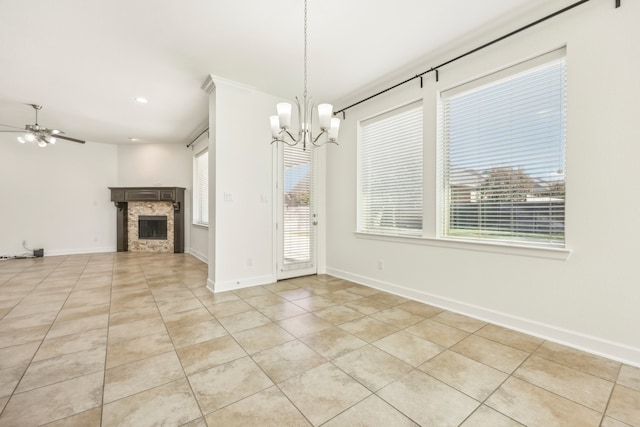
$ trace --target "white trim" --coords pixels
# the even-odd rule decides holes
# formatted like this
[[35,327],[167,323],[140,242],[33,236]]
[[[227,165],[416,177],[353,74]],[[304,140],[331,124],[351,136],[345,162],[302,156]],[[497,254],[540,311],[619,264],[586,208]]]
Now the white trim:
[[[191,201],[191,222],[193,226],[208,227],[209,223],[209,187],[210,180],[209,177],[209,149],[207,145],[193,154],[192,161],[192,188],[193,186]],[[207,222],[202,221],[204,200],[203,194],[206,198],[207,210]],[[206,168],[203,168],[200,159],[206,154]],[[201,181],[201,175],[204,175],[203,171],[206,171],[207,176],[206,180]],[[207,191],[203,193],[203,188],[204,187],[203,182],[206,182]]]
[[211,279],[207,278],[206,285],[206,287],[210,292],[215,293],[215,284]]
[[202,83],[201,88],[204,91],[208,94],[211,94],[215,88],[215,83],[213,78],[214,76],[210,74],[206,78],[204,82]]
[[[285,155],[290,154],[295,157],[304,155],[299,146],[293,147],[286,144],[275,144],[275,169],[274,177],[277,181],[274,186],[276,190],[275,197],[275,220],[274,229],[277,225],[275,237],[275,277],[279,280],[308,275],[317,274],[318,246],[318,226],[311,224],[312,218],[308,218],[310,229],[309,243],[310,257],[308,261],[289,264],[285,264],[284,257],[285,247],[288,240],[285,232]],[[310,163],[309,174],[309,186],[310,196],[309,215],[316,214],[315,222],[319,222],[318,214],[317,191],[319,180],[317,175],[318,167],[317,151],[313,149],[307,149]],[[284,152],[288,149],[295,150],[289,153]]]
[[[357,230],[367,233],[376,233],[386,229],[395,234],[419,236],[423,234],[424,212],[424,100],[420,99],[413,102],[359,121],[357,125]],[[412,228],[406,223],[391,223],[396,215],[398,219],[416,222],[414,226],[419,222],[419,228]],[[381,224],[384,219],[391,220],[385,225]],[[389,148],[394,148],[390,155]]]
[[561,260],[567,260],[571,254],[571,250],[559,248],[524,246],[497,242],[465,240],[425,237],[380,235],[378,234],[358,232],[353,232],[357,238],[420,245],[431,246],[445,248],[502,254],[509,255]]
[[[255,87],[222,77],[212,74],[210,74],[205,81],[202,88],[206,92],[210,94],[212,91],[216,89],[219,84],[221,84],[252,92],[256,91]],[[207,88],[203,87],[207,84]]]
[[[519,171],[523,168],[525,176],[535,178],[526,171],[530,168],[536,168],[542,176],[550,172],[551,167],[562,170],[560,183],[565,183],[566,159],[566,89],[566,48],[563,47],[438,92],[437,113],[437,211],[437,238],[456,240],[460,239],[449,230],[456,194],[448,180],[454,180],[458,170],[474,171],[477,176],[471,178],[463,177],[461,182],[471,185],[480,185],[479,180],[485,180],[484,174],[498,168]],[[527,126],[527,132],[532,133],[525,143],[511,140],[509,145],[494,145],[494,137],[500,138],[501,132],[494,129],[513,121],[516,113],[520,117],[520,108],[508,109],[503,107],[512,100],[511,96],[530,107],[558,109],[558,116],[553,115],[553,130],[558,136],[552,138],[557,147],[555,154],[547,150],[548,141],[540,139],[547,132],[551,132],[552,122],[546,123],[545,131]],[[497,224],[504,236],[483,236],[483,232],[488,231],[492,235],[493,229],[482,224],[478,229],[462,224],[455,227],[474,237],[462,236],[462,240],[496,241],[509,245],[509,237],[516,237],[519,233],[501,226],[511,225],[510,220],[491,212],[488,218]],[[530,231],[540,241],[528,243],[524,238],[515,244],[520,246],[563,248],[566,240],[565,217],[566,204],[564,200],[550,213],[552,220],[563,223],[561,247],[553,240],[558,236],[542,232]],[[478,129],[471,117],[477,110],[484,108],[498,108],[503,112],[495,118],[496,124],[490,131]],[[456,108],[448,105],[456,99],[462,101],[460,117],[455,113]],[[511,197],[497,193],[495,203],[509,202]],[[486,90],[490,95],[495,88],[500,88],[505,97],[487,96]],[[544,75],[554,84],[550,86],[539,84]],[[461,137],[451,137],[450,123]],[[467,200],[475,205],[483,206],[485,202],[477,200]],[[470,221],[472,217],[462,214],[463,221]],[[554,218],[562,211],[562,220]],[[475,133],[476,129],[482,136],[479,140]],[[485,93],[478,100],[473,97]],[[539,205],[535,211],[544,210]],[[543,166],[542,160],[550,162]],[[509,183],[515,182],[508,176]],[[546,181],[550,186],[553,181]]]
[[499,70],[491,71],[484,75],[479,76],[444,89],[440,91],[440,97],[452,97],[464,92],[488,85],[500,80],[513,77],[523,73],[527,73],[541,67],[545,67],[552,63],[561,61],[566,58],[566,46],[564,46],[553,50],[521,61],[515,64],[509,65]]
[[633,347],[551,325],[488,309],[456,300],[429,294],[425,292],[332,268],[327,268],[327,274],[370,287],[388,292],[488,322],[570,347],[640,368],[640,348]]
[[278,280],[274,275],[264,275],[266,276],[261,276],[243,279],[220,282],[214,282],[207,278],[207,287],[215,293],[228,291],[246,288],[260,285],[264,285],[274,283]]
[[117,248],[114,246],[112,247],[92,248],[70,249],[52,250],[44,249],[44,257],[51,256],[73,255],[80,254],[106,253],[112,253],[117,252]]
[[279,165],[279,154],[280,152],[278,144],[272,144],[272,179],[271,191],[272,230],[272,258],[271,262],[272,270],[272,276],[277,277],[279,254],[278,226],[279,218],[279,205],[280,201],[279,196],[279,175],[278,171]]
[[206,264],[208,264],[208,257],[201,253],[196,250],[189,248],[187,252],[185,252],[193,256]]

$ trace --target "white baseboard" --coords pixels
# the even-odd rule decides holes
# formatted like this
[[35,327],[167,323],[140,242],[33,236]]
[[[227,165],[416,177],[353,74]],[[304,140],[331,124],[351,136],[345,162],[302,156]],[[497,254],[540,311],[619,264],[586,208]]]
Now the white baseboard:
[[206,264],[208,264],[208,256],[205,255],[195,250],[190,248],[187,252],[193,256]]
[[424,303],[488,322],[594,354],[640,368],[640,348],[633,347],[551,325],[488,309],[478,306],[434,295],[428,293],[332,268],[327,268],[327,274]]
[[275,283],[277,280],[275,276],[271,275],[270,275],[241,279],[234,281],[214,282],[209,279],[207,281],[207,287],[212,291],[216,293],[221,292],[235,290],[260,285]]
[[208,278],[207,277],[206,288],[213,293],[215,293],[215,283],[211,280]]
[[93,248],[71,249],[49,250],[45,248],[44,251],[44,257],[51,256],[75,255],[80,254],[110,253],[116,252],[118,248],[114,247],[104,247],[100,248]]

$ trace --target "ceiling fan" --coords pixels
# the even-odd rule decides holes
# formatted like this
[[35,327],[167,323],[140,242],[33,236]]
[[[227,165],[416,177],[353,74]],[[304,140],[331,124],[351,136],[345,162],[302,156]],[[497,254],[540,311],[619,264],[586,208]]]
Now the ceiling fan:
[[23,130],[17,127],[1,124],[0,126],[11,128],[18,130],[0,130],[0,132],[5,132],[24,133],[24,135],[18,136],[17,139],[20,143],[35,142],[41,147],[45,147],[50,144],[55,144],[57,139],[61,139],[84,144],[86,143],[86,141],[62,135],[64,132],[57,129],[50,129],[42,127],[38,124],[38,111],[42,109],[42,106],[34,104],[29,104],[35,111],[35,124],[26,124]]

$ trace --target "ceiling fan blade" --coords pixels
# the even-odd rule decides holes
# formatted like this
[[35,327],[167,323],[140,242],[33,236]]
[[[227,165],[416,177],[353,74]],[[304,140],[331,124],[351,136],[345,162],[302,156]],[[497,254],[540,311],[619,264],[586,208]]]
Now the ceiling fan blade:
[[66,133],[58,129],[55,129],[43,128],[42,131],[50,135],[55,136],[60,134],[64,134]]
[[84,144],[86,143],[86,141],[78,139],[60,135],[61,134],[54,134],[53,137],[61,139],[68,140],[70,141],[79,143]]
[[23,133],[26,131],[22,130],[23,131],[17,130],[0,130],[0,132],[5,133]]
[[4,126],[4,127],[16,129],[24,131],[24,128],[21,128],[9,125],[3,124],[0,123],[0,126]]

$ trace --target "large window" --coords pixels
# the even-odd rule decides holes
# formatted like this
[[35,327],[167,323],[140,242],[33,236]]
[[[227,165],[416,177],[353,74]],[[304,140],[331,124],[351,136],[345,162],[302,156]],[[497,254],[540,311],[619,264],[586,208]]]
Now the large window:
[[563,247],[565,232],[565,182],[566,76],[564,50],[559,50],[495,74],[441,93],[440,126],[441,131],[442,237],[460,239],[479,239],[511,243]]
[[194,161],[194,180],[193,203],[193,218],[194,224],[201,225],[208,225],[209,221],[209,196],[209,190],[208,186],[209,180],[208,168],[209,170],[208,159],[208,152],[206,149],[196,154]]
[[361,122],[360,127],[359,178],[359,219],[358,230],[362,232],[389,235],[401,235],[422,236],[423,200],[423,133],[422,129],[423,117],[422,102],[417,102]]

